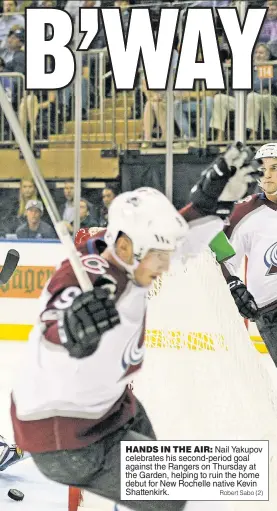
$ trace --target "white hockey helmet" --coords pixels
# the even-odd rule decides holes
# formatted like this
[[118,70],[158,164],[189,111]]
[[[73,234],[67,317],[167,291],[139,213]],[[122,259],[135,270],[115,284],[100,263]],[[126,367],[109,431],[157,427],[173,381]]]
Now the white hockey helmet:
[[264,145],[260,147],[260,148],[257,152],[255,158],[256,160],[266,158],[277,158],[277,143],[268,143]]
[[128,270],[133,271],[149,250],[154,249],[159,250],[174,251],[184,238],[188,229],[188,224],[166,197],[165,195],[155,189],[147,187],[143,187],[130,192],[123,193],[114,199],[109,209],[108,216],[108,224],[105,236],[105,242],[115,256],[114,248],[118,235],[122,232],[130,238],[133,244],[134,262],[132,266],[128,265]]
[[[277,143],[268,143],[264,145],[260,147],[260,148],[257,152],[255,158],[257,160],[261,160],[265,158],[277,158]],[[260,187],[263,191],[265,191],[262,185],[261,179],[257,179],[258,183]],[[277,188],[275,192],[271,192],[271,195],[277,195]]]

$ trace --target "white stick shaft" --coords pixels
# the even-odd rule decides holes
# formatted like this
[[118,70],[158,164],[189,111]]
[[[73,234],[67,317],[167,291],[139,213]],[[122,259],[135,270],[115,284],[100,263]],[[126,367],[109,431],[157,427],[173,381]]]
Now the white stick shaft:
[[52,221],[61,242],[65,247],[68,253],[68,257],[80,286],[83,292],[89,291],[93,288],[92,284],[78,255],[77,251],[65,225],[61,220],[56,206],[40,171],[38,165],[13,109],[0,82],[0,104],[18,143],[39,192]]

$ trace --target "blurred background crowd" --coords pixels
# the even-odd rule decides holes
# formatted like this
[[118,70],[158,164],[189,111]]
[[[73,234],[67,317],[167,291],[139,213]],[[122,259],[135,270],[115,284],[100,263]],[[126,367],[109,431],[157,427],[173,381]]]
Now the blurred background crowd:
[[[108,208],[114,197],[123,189],[121,170],[122,154],[133,154],[134,158],[144,157],[146,168],[152,156],[152,165],[158,162],[157,157],[165,154],[167,145],[166,135],[167,113],[166,92],[148,91],[142,71],[138,73],[134,91],[117,93],[114,87],[103,27],[102,26],[88,51],[82,53],[82,183],[81,200],[79,206],[81,227],[106,226]],[[120,7],[124,29],[128,27],[130,8],[142,5],[150,7],[154,30],[158,27],[160,6],[166,2],[141,0],[2,0],[0,8],[0,80],[17,115],[21,125],[36,155],[62,216],[72,234],[73,232],[74,206],[74,181],[75,93],[73,84],[60,91],[25,91],[25,23],[24,12],[26,7],[43,8],[57,7],[66,10],[74,20],[79,7]],[[215,17],[221,59],[224,66],[226,91],[206,91],[203,82],[197,82],[195,90],[190,92],[175,92],[173,112],[174,122],[174,153],[183,155],[222,151],[235,137],[235,99],[231,84],[231,71],[232,57],[219,19]],[[0,110],[0,236],[8,238],[56,238],[55,232],[26,167],[4,114]],[[253,88],[246,96],[246,114],[245,133],[248,143],[259,145],[277,138],[277,0],[254,0],[247,3],[254,7],[268,7],[266,18],[254,50],[253,69]],[[177,62],[186,9],[190,7],[236,7],[238,2],[230,0],[208,1],[172,1],[165,4],[182,8],[182,13],[179,34],[175,37],[174,49]],[[204,58],[199,50],[198,61]],[[143,184],[156,185],[146,180]]]

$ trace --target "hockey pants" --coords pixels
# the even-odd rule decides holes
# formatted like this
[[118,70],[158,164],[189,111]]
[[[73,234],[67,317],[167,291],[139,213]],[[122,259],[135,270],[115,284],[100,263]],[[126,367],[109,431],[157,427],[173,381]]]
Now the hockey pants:
[[277,309],[276,304],[270,308],[270,306],[260,312],[260,315],[256,322],[257,327],[263,340],[274,363],[277,368]]
[[57,482],[71,486],[79,487],[89,492],[94,493],[130,508],[131,510],[146,511],[182,511],[185,507],[185,501],[120,501],[120,441],[143,441],[156,439],[151,423],[141,403],[137,399],[137,412],[133,423],[104,438],[98,442],[77,450],[59,451],[32,455],[35,463],[41,472],[47,477]]

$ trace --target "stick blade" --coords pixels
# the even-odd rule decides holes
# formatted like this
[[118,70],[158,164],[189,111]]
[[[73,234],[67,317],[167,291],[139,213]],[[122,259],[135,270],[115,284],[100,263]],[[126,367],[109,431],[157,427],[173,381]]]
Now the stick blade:
[[0,285],[3,285],[7,283],[16,269],[20,257],[18,251],[14,249],[10,249],[7,254],[2,270],[0,273]]

